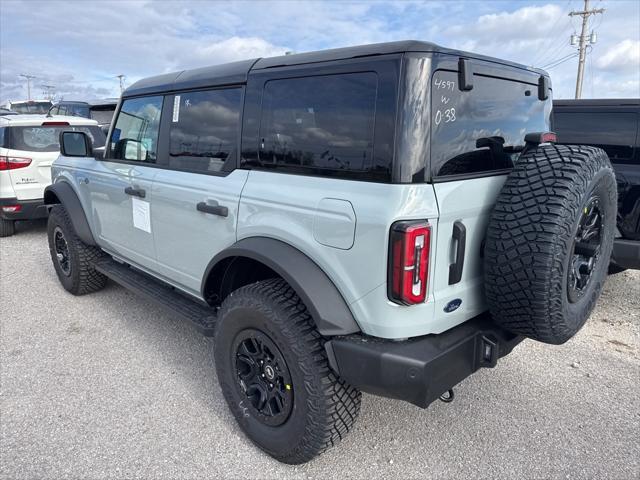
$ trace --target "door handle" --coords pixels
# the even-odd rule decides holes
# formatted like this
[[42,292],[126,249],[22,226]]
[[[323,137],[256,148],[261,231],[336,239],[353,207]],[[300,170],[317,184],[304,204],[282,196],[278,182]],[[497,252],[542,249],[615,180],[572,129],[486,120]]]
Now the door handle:
[[136,187],[126,187],[124,190],[125,193],[129,195],[141,197],[139,198],[145,198],[146,194],[146,192],[144,189]]
[[228,208],[224,206],[216,205],[210,205],[205,202],[199,202],[196,207],[198,211],[219,216],[226,217],[228,216]]
[[457,243],[455,261],[449,268],[449,280],[448,284],[451,285],[458,283],[461,279],[464,264],[464,260],[466,245],[466,229],[464,225],[461,221],[454,221],[452,237]]

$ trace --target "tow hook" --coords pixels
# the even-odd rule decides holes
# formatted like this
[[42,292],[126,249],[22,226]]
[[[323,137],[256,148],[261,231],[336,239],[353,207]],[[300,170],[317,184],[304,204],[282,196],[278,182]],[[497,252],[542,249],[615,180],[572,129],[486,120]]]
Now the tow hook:
[[445,403],[451,403],[454,399],[454,393],[453,389],[449,389],[439,397],[439,400]]

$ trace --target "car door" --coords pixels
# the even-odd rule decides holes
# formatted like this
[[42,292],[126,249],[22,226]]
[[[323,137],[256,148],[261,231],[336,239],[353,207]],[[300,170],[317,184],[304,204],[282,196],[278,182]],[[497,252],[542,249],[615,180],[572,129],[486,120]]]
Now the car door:
[[98,241],[104,249],[132,264],[154,271],[156,267],[156,255],[151,222],[152,200],[152,181],[157,172],[156,163],[158,157],[159,129],[164,97],[154,96],[124,99],[106,149],[104,158],[96,162],[91,168],[79,173],[79,181],[92,210],[93,229]]
[[432,105],[431,169],[439,211],[437,246],[433,278],[436,317],[462,321],[485,310],[483,259],[483,244],[491,212],[508,174],[523,148],[525,134],[549,130],[551,98],[538,99],[537,75],[526,78],[511,79],[509,71],[491,70],[490,74],[484,75],[482,64],[475,64],[472,89],[458,89],[458,71],[437,70],[431,79]]
[[167,97],[166,101],[172,106],[172,115],[163,120],[163,132],[168,132],[168,143],[167,152],[154,179],[153,191],[152,228],[155,233],[155,242],[159,272],[176,285],[195,295],[199,295],[202,278],[209,261],[219,252],[235,243],[238,206],[241,192],[247,178],[248,171],[235,169],[239,147],[240,115],[242,109],[243,87],[227,87],[223,88],[178,93]]

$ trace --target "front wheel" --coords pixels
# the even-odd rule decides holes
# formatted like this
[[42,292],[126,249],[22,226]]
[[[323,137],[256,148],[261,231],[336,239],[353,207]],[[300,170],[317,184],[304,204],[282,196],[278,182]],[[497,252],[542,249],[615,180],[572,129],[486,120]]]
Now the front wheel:
[[65,208],[61,205],[57,205],[52,208],[48,220],[48,238],[50,253],[55,270],[61,283],[66,290],[75,295],[82,295],[102,289],[106,283],[106,277],[94,269],[94,263],[105,254],[98,248],[85,244],[76,234],[73,225]]
[[272,279],[245,286],[234,292],[223,302],[215,335],[215,354],[217,375],[225,398],[242,430],[260,448],[281,462],[295,464],[307,462],[338,442],[351,428],[359,412],[361,393],[337,377],[329,366],[322,339],[305,307],[297,295],[282,279]]

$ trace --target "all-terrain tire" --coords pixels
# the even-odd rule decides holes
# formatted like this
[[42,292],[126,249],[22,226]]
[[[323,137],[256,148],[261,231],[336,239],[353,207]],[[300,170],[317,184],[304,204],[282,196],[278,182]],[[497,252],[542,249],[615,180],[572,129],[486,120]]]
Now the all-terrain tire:
[[0,237],[5,237],[12,236],[15,232],[15,224],[14,220],[0,219]]
[[[85,244],[77,235],[67,211],[62,205],[55,205],[50,212],[47,224],[49,248],[53,264],[59,279],[65,289],[75,295],[83,295],[100,290],[105,286],[107,278],[102,274],[94,269],[94,263],[105,255],[99,248]],[[67,258],[68,262],[66,272],[58,258],[58,254],[56,250],[55,237],[61,234],[66,244],[68,253]]]
[[[493,319],[508,330],[545,343],[560,344],[571,338],[584,324],[591,312],[602,289],[607,273],[613,242],[616,214],[616,183],[612,167],[605,152],[595,147],[547,145],[523,154],[506,180],[490,218],[486,239],[484,264],[486,296]],[[596,254],[592,254],[594,262],[583,288],[579,291],[574,288],[576,275],[574,265],[583,259],[577,256],[575,239],[582,230],[587,206],[591,215],[594,204],[602,215],[592,217],[599,220],[599,246]]]
[[[243,431],[258,447],[281,462],[295,464],[307,462],[341,440],[350,430],[360,410],[361,395],[360,391],[344,382],[330,369],[324,347],[324,340],[316,328],[308,311],[295,292],[282,279],[269,279],[240,288],[225,299],[221,308],[215,336],[215,355],[217,375],[225,398],[235,418]],[[237,351],[233,344],[247,332],[264,333],[275,345],[284,359],[291,378],[292,409],[284,423],[274,426],[265,424],[249,406],[248,394],[242,389],[237,370]]]

